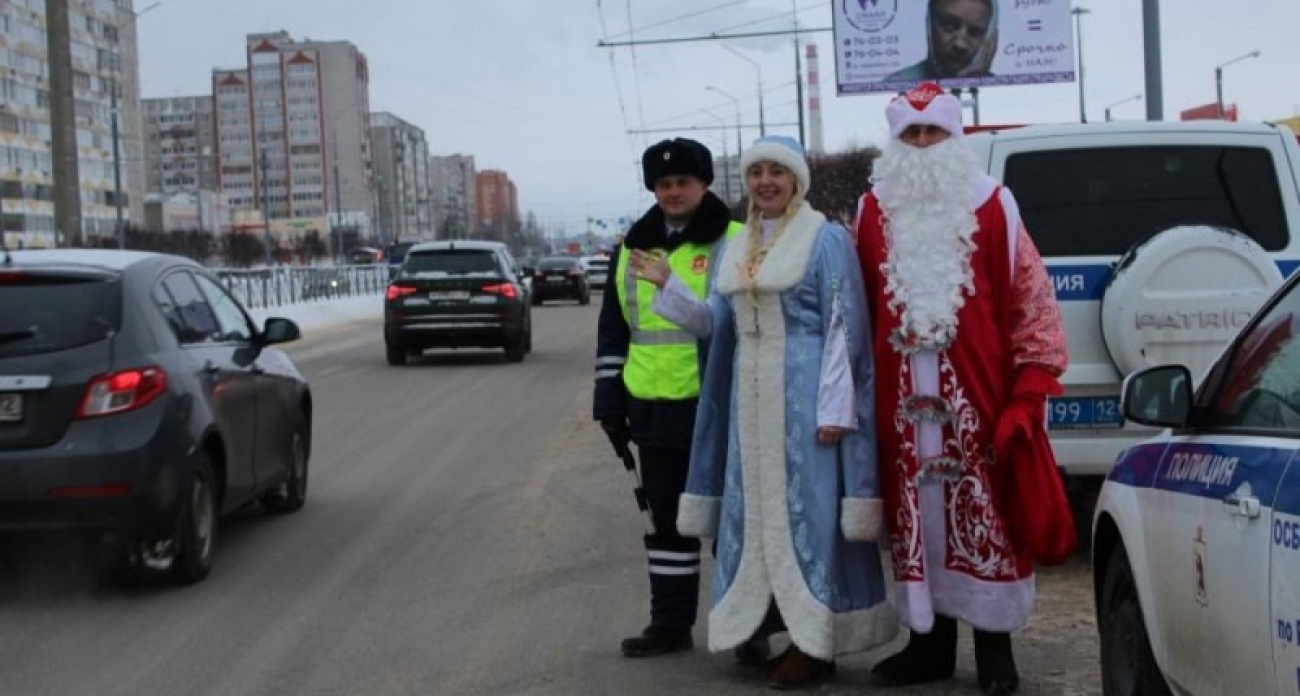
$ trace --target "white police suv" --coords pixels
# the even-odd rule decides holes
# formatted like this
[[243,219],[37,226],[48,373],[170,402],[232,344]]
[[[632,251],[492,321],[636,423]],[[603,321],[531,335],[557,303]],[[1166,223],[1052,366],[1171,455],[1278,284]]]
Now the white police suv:
[[1122,377],[1142,368],[1168,363],[1184,363],[1198,379],[1216,355],[1300,261],[1300,149],[1292,132],[1268,125],[1206,122],[1137,122],[1023,127],[973,135],[967,139],[985,170],[1014,191],[1023,218],[1055,282],[1068,340],[1070,367],[1062,379],[1066,394],[1050,403],[1050,425],[1054,450],[1069,483],[1095,489],[1121,451],[1153,433],[1149,428],[1123,424],[1118,407]]
[[1128,421],[1167,429],[1125,451],[1111,469],[1099,495],[1093,529],[1093,563],[1104,694],[1294,694],[1300,692],[1300,277],[1297,273],[1271,298],[1211,365],[1198,387],[1186,366],[1158,366],[1135,372],[1125,380],[1121,412]]

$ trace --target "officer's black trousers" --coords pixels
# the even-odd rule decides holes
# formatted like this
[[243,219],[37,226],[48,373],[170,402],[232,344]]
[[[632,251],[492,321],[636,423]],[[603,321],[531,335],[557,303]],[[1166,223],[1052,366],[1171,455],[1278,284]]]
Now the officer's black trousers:
[[698,539],[681,537],[677,532],[676,525],[679,498],[684,489],[689,465],[689,449],[678,448],[638,447],[643,486],[653,518],[656,532],[644,537],[648,558],[651,589],[651,625],[657,629],[674,631],[690,629],[696,621],[700,571],[700,543]]

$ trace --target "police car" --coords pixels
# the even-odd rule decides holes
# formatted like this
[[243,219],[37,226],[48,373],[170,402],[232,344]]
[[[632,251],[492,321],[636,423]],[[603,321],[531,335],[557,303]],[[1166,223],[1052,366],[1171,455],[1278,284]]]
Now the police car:
[[[1153,433],[1150,429],[1122,422],[1119,407],[1121,381],[1133,371],[1166,363],[1184,363],[1197,378],[1300,261],[1300,219],[1300,149],[1292,132],[1268,124],[1201,122],[1138,122],[1031,126],[974,134],[967,139],[983,169],[1014,192],[1021,214],[1055,284],[1068,341],[1070,365],[1062,380],[1066,394],[1050,402],[1049,423],[1056,459],[1084,503],[1092,497],[1120,452]],[[1092,509],[1081,506],[1076,516],[1089,519]]]
[[1126,420],[1166,430],[1126,450],[1111,469],[1098,499],[1094,525],[1093,565],[1104,694],[1263,694],[1300,693],[1300,277],[1297,273],[1271,298],[1213,363],[1199,386],[1185,365],[1165,365],[1140,370],[1125,380],[1121,409]]

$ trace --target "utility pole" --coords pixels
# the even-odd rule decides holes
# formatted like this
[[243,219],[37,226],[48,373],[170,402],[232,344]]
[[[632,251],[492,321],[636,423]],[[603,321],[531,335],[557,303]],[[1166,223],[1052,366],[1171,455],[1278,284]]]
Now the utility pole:
[[1082,30],[1083,15],[1090,14],[1090,9],[1075,6],[1070,13],[1075,16],[1076,36],[1078,59],[1079,104],[1080,110],[1080,123],[1086,124],[1087,120],[1085,104],[1085,75]]
[[[110,80],[110,113],[112,148],[114,167],[114,199],[116,210],[115,235],[118,249],[125,249],[125,236],[122,186],[121,185],[121,161],[119,141],[118,90],[118,83],[115,75]],[[116,65],[112,68],[116,74]]]
[[268,206],[267,183],[267,159],[266,152],[263,148],[260,152],[259,163],[262,206],[262,215],[264,227],[263,239],[265,254],[265,262],[268,268],[272,266],[272,239],[269,225],[270,215]]
[[331,231],[335,246],[336,263],[343,261],[343,246],[341,186],[338,164],[338,147],[336,130],[332,129],[332,144],[331,149],[333,182],[334,186],[334,215],[332,219]]
[[[46,0],[46,27],[48,67],[49,72],[51,143],[54,216],[55,220],[54,246],[81,246],[83,242],[83,231],[75,101],[71,47],[69,0]],[[67,239],[61,243],[59,236],[61,231]]]
[[1147,115],[1149,121],[1163,121],[1163,105],[1160,20],[1159,9],[1159,0],[1143,0],[1144,46],[1145,79]]

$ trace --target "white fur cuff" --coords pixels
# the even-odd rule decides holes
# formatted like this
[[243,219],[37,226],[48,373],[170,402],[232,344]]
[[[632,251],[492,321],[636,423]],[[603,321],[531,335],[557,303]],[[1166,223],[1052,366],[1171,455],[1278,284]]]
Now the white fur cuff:
[[871,499],[859,498],[842,498],[840,522],[842,533],[847,541],[858,541],[875,542],[880,540],[883,534],[883,500],[876,498]]
[[721,498],[700,496],[684,492],[680,497],[676,524],[678,533],[683,536],[705,538],[715,538],[720,520]]

